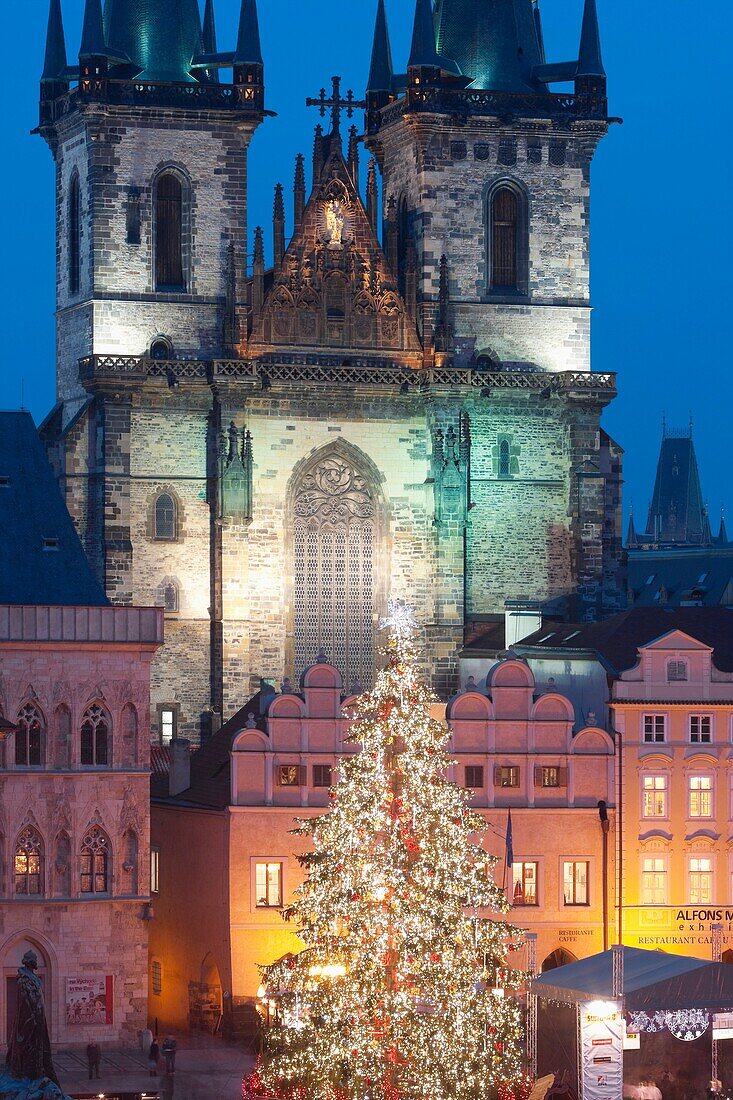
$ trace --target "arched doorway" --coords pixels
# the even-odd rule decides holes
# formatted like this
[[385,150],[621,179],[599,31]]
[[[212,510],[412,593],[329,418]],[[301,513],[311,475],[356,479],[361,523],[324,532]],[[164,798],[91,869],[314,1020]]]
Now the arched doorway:
[[568,951],[562,948],[557,948],[544,959],[541,965],[541,972],[544,973],[568,964],[577,961],[576,957]]
[[190,1009],[190,1025],[192,1029],[204,1030],[212,1034],[218,1034],[221,1028],[223,1009],[223,991],[219,969],[211,953],[207,953],[201,965],[199,981],[191,992]]
[[43,982],[46,1018],[49,1026],[49,1031],[52,1035],[52,1012],[53,998],[51,992],[51,971],[47,954],[39,944],[33,939],[20,936],[7,946],[2,957],[2,1011],[0,1015],[0,1042],[7,1043],[15,1017],[17,1002],[18,970],[21,966],[23,957],[30,950],[34,951],[38,959],[38,968],[37,973]]

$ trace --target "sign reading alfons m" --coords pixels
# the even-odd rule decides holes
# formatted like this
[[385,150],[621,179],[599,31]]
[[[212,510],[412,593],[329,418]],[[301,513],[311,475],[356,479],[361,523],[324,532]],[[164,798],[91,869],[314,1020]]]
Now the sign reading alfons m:
[[710,924],[715,923],[725,923],[733,927],[733,909],[715,908],[681,908],[677,910],[676,917],[677,922]]

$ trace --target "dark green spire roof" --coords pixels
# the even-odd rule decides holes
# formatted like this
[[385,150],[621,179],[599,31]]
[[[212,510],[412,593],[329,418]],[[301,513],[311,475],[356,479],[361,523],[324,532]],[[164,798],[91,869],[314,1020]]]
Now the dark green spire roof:
[[378,0],[378,3],[367,91],[371,92],[382,91],[390,91],[392,87],[393,68],[390,42],[386,18],[384,0]]
[[261,49],[258,17],[256,0],[242,0],[239,25],[237,45],[234,60],[234,64],[263,64]]
[[[202,38],[203,54],[209,56],[217,55],[217,43],[214,6],[214,0],[206,0],[203,25]],[[206,78],[209,82],[218,83],[219,79],[218,69],[214,68],[206,71]]]
[[692,546],[704,544],[708,540],[709,524],[705,511],[695,451],[691,433],[665,435],[661,445],[653,496],[649,511],[646,534],[657,542],[688,545]]
[[605,76],[601,50],[600,33],[597,13],[596,0],[585,0],[577,75],[582,76]]
[[79,57],[103,57],[106,53],[102,8],[101,0],[86,0],[85,7],[80,52]]
[[41,79],[50,81],[58,79],[67,67],[67,61],[65,40],[60,0],[51,0],[49,10],[44,67]]
[[451,73],[457,76],[461,76],[461,70],[451,55],[441,56],[443,51],[437,51],[432,6],[432,0],[416,0],[411,49],[407,68],[418,67],[438,68]]
[[542,86],[532,77],[532,68],[541,64],[541,54],[531,0],[437,0],[435,17],[437,50],[441,55],[452,58],[466,77],[473,78],[472,87],[485,90],[513,92],[541,92]]
[[104,17],[106,40],[110,49],[129,57],[143,79],[154,81],[193,82],[194,78],[191,74],[191,63],[194,56],[199,54],[201,49],[201,28],[198,0],[106,0]]

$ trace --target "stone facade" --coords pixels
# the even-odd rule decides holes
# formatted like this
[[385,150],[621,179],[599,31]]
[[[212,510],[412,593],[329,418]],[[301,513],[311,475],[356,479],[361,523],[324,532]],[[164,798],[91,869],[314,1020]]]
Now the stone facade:
[[[14,981],[23,952],[32,947],[39,956],[52,1042],[55,1046],[83,1048],[92,1037],[102,1045],[134,1045],[147,1022],[147,998],[148,906],[150,901],[149,804],[149,682],[151,657],[162,642],[162,613],[153,608],[2,606],[0,610],[0,710],[8,726],[31,714],[37,716],[40,748],[28,758],[24,732],[4,731],[0,747],[0,857],[0,1045],[6,1041],[13,1012]],[[111,980],[112,1003],[105,1006],[110,1022],[85,1023],[82,1015],[71,1023],[67,1014],[68,982],[75,978]],[[84,718],[97,706],[107,725],[105,764],[95,744],[96,764],[88,764],[82,745]],[[93,890],[85,877],[84,846],[92,834],[107,852],[104,880],[97,862]],[[36,851],[39,864],[37,873],[18,874],[17,851]]]

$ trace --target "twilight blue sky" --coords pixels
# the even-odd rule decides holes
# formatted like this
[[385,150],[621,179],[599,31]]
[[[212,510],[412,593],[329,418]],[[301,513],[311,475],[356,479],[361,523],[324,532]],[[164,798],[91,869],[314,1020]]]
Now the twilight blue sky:
[[[729,108],[733,19],[731,5],[688,0],[598,0],[611,113],[625,118],[602,143],[593,166],[593,368],[618,371],[620,396],[605,416],[605,425],[625,449],[626,513],[631,499],[642,527],[652,487],[663,412],[670,427],[685,427],[691,414],[703,485],[715,530],[721,503],[726,505],[729,529],[733,528],[730,429],[732,411],[730,266],[732,239],[730,209],[731,146]],[[5,351],[0,369],[0,407],[18,407],[23,376],[26,402],[38,422],[53,403],[54,206],[52,158],[41,140],[28,134],[37,121],[38,80],[42,64],[48,0],[26,0],[5,6],[3,25],[7,54],[4,107],[0,117],[4,166],[0,181],[1,239],[5,241],[1,305]],[[250,232],[258,222],[269,228],[274,182],[291,185],[295,152],[310,154],[315,113],[303,105],[336,72],[360,95],[366,78],[376,0],[349,0],[338,7],[323,0],[259,0],[268,106],[279,113],[256,134],[250,156]],[[542,0],[548,60],[564,60],[576,55],[583,0]],[[386,0],[396,69],[405,67],[412,18],[413,0]],[[239,0],[217,0],[219,49],[234,48]],[[78,48],[83,0],[62,0],[70,58]]]

